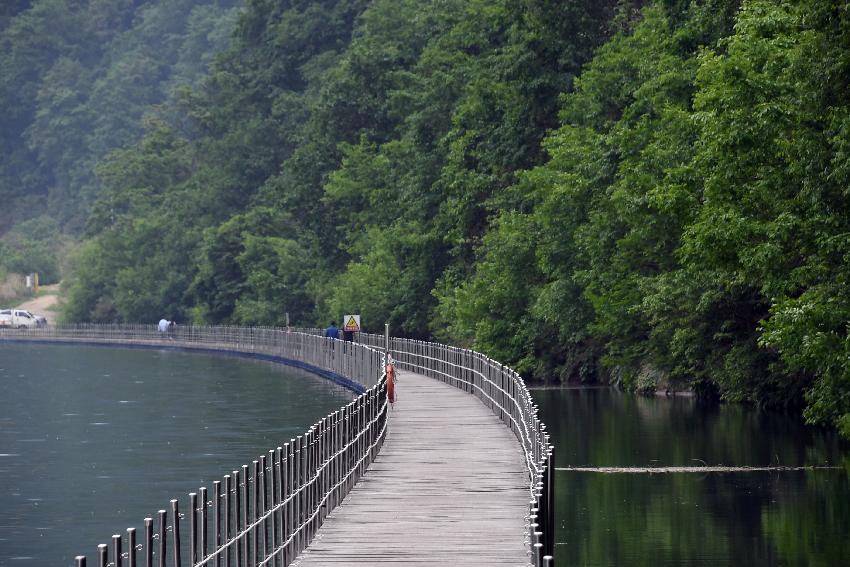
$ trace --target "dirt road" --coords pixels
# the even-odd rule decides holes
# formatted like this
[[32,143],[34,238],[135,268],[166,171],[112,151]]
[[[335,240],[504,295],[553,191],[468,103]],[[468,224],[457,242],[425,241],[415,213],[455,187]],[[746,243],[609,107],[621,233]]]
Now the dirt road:
[[[43,295],[23,303],[16,308],[29,311],[36,314],[42,314],[47,315],[45,312],[53,309],[58,302],[59,284],[53,284],[55,285],[43,286],[41,288]],[[48,315],[48,320],[52,319]]]

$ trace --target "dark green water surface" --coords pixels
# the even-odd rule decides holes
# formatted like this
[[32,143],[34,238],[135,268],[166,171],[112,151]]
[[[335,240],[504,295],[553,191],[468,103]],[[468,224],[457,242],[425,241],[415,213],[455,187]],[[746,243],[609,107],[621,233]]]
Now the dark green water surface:
[[744,467],[774,465],[794,466],[833,465],[840,469],[811,471],[645,474],[556,471],[556,560],[559,566],[675,566],[689,565],[782,566],[850,566],[850,448],[833,434],[802,425],[794,416],[756,410],[736,405],[703,405],[691,399],[641,398],[606,389],[533,390],[533,395],[556,445],[556,467],[641,467],[719,465]]
[[353,393],[311,374],[282,365],[220,355],[191,354],[165,350],[140,350],[91,347],[0,345],[0,566],[72,566],[75,554],[86,554],[93,565],[97,543],[109,543],[112,533],[126,534],[126,527],[142,528],[142,519],[168,507],[170,498],[178,498],[185,509],[188,494],[218,479],[304,431],[316,421],[351,400]]

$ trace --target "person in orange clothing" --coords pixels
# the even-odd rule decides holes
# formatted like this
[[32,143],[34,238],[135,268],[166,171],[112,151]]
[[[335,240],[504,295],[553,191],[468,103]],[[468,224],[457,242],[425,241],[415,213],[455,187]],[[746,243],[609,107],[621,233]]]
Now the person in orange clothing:
[[396,373],[394,367],[393,361],[391,356],[388,356],[387,365],[387,398],[390,404],[394,404],[395,399],[394,386],[396,379]]

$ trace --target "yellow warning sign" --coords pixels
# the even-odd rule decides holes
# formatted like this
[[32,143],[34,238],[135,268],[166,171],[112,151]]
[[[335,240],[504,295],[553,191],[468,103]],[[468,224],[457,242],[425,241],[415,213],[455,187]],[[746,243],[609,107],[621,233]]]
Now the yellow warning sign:
[[345,315],[343,319],[344,323],[343,330],[347,332],[360,332],[361,329],[360,324],[360,315]]

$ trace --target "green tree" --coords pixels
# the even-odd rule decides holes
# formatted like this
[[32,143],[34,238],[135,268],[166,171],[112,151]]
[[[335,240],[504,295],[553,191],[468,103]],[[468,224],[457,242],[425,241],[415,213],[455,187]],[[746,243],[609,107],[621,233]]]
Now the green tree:
[[[765,357],[780,358],[784,364],[774,363],[764,384],[772,390],[792,394],[808,386],[806,416],[812,422],[836,424],[850,436],[850,379],[846,367],[848,302],[845,255],[847,224],[845,131],[848,123],[847,68],[847,11],[832,2],[811,1],[803,4],[756,2],[746,4],[739,15],[735,33],[721,51],[705,53],[699,73],[698,117],[705,141],[698,156],[699,172],[705,179],[704,205],[698,220],[688,231],[684,251],[691,260],[716,271],[721,280],[748,291],[750,309],[736,308],[736,319],[751,338],[748,348],[757,349],[760,342]],[[763,389],[765,385],[755,384],[746,389]]]
[[46,216],[41,216],[18,224],[0,239],[1,251],[0,262],[8,272],[23,274],[38,273],[40,283],[46,285],[56,283],[60,280],[60,266],[59,257],[64,244],[58,225],[54,220]]

